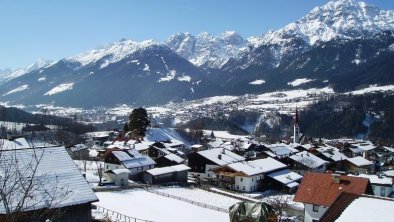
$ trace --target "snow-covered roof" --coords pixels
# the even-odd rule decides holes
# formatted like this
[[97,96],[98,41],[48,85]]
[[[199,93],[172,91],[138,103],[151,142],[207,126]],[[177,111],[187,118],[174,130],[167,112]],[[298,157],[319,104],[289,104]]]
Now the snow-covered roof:
[[224,143],[222,140],[218,139],[216,139],[216,140],[208,142],[208,145],[213,148],[217,148],[222,147],[222,146]]
[[124,169],[113,169],[106,172],[108,173],[112,173],[117,175],[122,174],[130,174],[131,172],[130,170],[126,169],[122,168]]
[[390,152],[394,153],[394,148],[390,147],[382,147],[385,149]]
[[171,168],[175,169],[178,173],[180,171],[190,170],[191,168],[183,164],[178,164],[180,165],[171,166]]
[[363,196],[356,199],[346,207],[346,209],[341,213],[336,222],[361,221],[370,221],[389,222],[393,221],[392,211],[394,213],[394,203],[393,199],[385,198],[377,198],[371,197]]
[[268,158],[255,160],[246,162],[238,162],[227,165],[227,166],[236,171],[242,172],[249,176],[253,176],[253,175],[265,173],[284,168],[286,167],[286,165],[276,160],[269,157]]
[[138,151],[142,151],[148,149],[150,145],[149,143],[136,143],[135,145],[134,143],[134,148]]
[[348,148],[353,152],[353,153],[358,154],[362,153],[364,151],[360,148],[356,147],[355,148],[353,147]]
[[358,157],[349,158],[346,160],[357,166],[366,166],[374,164],[370,161],[360,156],[356,156]]
[[383,174],[390,177],[394,177],[394,170],[390,170],[382,172],[385,173]]
[[325,161],[312,154],[307,152],[308,151],[304,151],[291,156],[290,157],[290,158],[297,162],[298,162],[312,169],[318,168],[319,167],[327,163],[327,161]]
[[148,173],[154,176],[176,172],[190,170],[191,168],[183,164],[179,164],[179,165],[164,167],[151,169],[146,171]]
[[88,149],[88,147],[86,145],[82,144],[77,144],[74,146],[70,147],[71,151],[74,152],[86,149]]
[[391,178],[385,177],[380,177],[377,175],[370,175],[364,174],[361,174],[357,175],[350,175],[348,176],[353,176],[366,178],[369,179],[372,184],[389,185],[393,185],[393,180]]
[[167,159],[175,162],[180,163],[184,162],[184,159],[175,154],[171,153],[172,154],[165,155],[165,159],[166,157]]
[[112,153],[125,167],[129,169],[137,167],[147,166],[156,164],[156,162],[154,161],[148,156],[141,155],[139,152],[134,149],[129,149],[131,150],[117,151],[112,151]]
[[295,181],[302,179],[302,176],[288,169],[285,169],[283,170],[269,174],[268,176],[285,185],[291,187],[298,186],[298,183]]
[[280,156],[288,156],[290,155],[299,152],[296,149],[286,144],[282,144],[284,143],[280,144],[273,144],[268,146],[268,150],[269,148],[275,155]]
[[[37,170],[33,178],[35,186],[32,189],[30,198],[26,199],[26,210],[40,209],[46,207],[48,202],[52,200],[49,195],[54,196],[51,207],[61,207],[82,204],[96,201],[98,200],[91,188],[83,177],[75,164],[67,152],[64,147],[51,147],[49,148],[23,149],[12,151],[7,151],[3,150],[0,160],[0,174],[6,175],[5,170],[11,170],[8,172],[13,172],[19,170],[25,170],[25,180],[30,180],[32,175],[27,168],[30,162],[33,162],[33,167],[37,165],[36,161],[32,159],[34,155],[42,159],[38,162]],[[17,202],[24,193],[21,187],[14,188],[12,201]],[[13,182],[20,177],[15,173],[10,174],[15,180],[10,181],[6,186],[12,186]],[[0,203],[0,215],[5,213],[4,205]],[[16,165],[9,161],[18,159],[18,167],[11,167]]]
[[130,160],[128,160],[121,163],[125,166],[125,167],[129,169],[139,167],[147,166],[151,165],[155,165],[157,163],[149,157],[147,156],[143,156],[138,158],[137,158]]
[[211,149],[198,152],[200,155],[206,158],[220,166],[245,160],[245,158],[234,153],[228,150],[220,148],[215,148],[217,149]]
[[359,144],[356,146],[364,151],[368,151],[372,150],[376,148],[377,147],[370,143],[362,143],[364,144]]
[[25,138],[17,138],[13,140],[1,139],[0,138],[0,143],[2,146],[2,150],[6,150],[21,149],[31,148],[31,147],[28,142],[27,142]]
[[341,153],[337,148],[331,147],[322,147],[317,149],[321,154],[330,159],[334,161],[339,161],[347,159],[348,157]]

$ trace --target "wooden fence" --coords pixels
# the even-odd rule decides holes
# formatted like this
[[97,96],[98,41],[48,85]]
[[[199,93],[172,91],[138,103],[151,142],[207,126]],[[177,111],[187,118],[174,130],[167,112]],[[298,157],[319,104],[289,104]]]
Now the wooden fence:
[[227,209],[211,205],[203,203],[197,201],[193,201],[185,198],[176,196],[162,192],[155,190],[149,189],[145,189],[149,192],[157,194],[163,196],[179,200],[187,202],[204,208],[215,210],[221,212],[229,213],[229,209]]
[[146,220],[133,217],[128,216],[112,210],[96,205],[97,211],[102,212],[108,217],[113,220],[115,220],[118,222],[154,222],[152,221]]

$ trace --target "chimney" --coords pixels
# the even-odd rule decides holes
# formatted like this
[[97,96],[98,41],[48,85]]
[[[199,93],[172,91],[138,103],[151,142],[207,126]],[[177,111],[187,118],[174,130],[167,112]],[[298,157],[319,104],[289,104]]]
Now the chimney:
[[340,174],[335,173],[331,175],[332,177],[332,183],[339,184],[340,182]]
[[218,156],[219,161],[220,160],[222,159],[222,155],[220,153]]
[[222,154],[225,154],[225,148],[222,149]]

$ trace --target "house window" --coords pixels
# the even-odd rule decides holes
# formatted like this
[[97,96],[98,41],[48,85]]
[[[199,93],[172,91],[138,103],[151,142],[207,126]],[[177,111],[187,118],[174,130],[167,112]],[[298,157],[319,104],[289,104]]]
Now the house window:
[[210,174],[208,174],[208,177],[210,177]]
[[240,181],[243,181],[243,178],[241,176]]
[[245,190],[245,186],[243,186],[243,190]]
[[380,189],[381,193],[380,196],[384,197],[385,195],[385,187],[381,187],[381,191]]
[[252,179],[252,183],[254,181],[253,177]]
[[319,206],[317,205],[313,205],[313,210],[314,212],[318,212],[319,210]]
[[106,165],[106,168],[109,169],[109,165]]
[[237,185],[236,189],[239,190],[239,185]]

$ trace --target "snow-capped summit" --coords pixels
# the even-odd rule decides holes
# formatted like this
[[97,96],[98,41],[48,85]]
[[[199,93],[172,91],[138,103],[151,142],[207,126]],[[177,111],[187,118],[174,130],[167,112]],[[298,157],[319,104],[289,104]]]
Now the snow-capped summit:
[[115,63],[123,59],[129,55],[140,50],[146,49],[153,46],[159,45],[161,44],[154,40],[148,40],[140,42],[133,41],[131,40],[124,39],[108,45],[101,48],[91,50],[80,54],[76,56],[66,58],[66,61],[77,62],[84,66],[95,63],[101,60],[102,64],[100,66],[102,69],[112,63]]
[[54,63],[54,62],[50,60],[46,60],[42,58],[39,58],[36,62],[24,68],[21,68],[14,71],[9,71],[0,75],[0,83],[5,82],[23,75],[32,71],[48,67]]
[[339,38],[340,39],[354,39],[388,30],[394,30],[394,10],[382,10],[366,3],[353,0],[332,0],[323,6],[314,8],[312,11],[298,21],[291,23],[278,31],[266,33],[261,39],[260,44],[283,44],[289,41],[290,38],[298,37],[304,39],[308,44],[313,45],[320,41],[324,42]]
[[231,58],[238,58],[241,52],[245,49],[247,41],[242,38],[239,34],[233,31],[228,31],[216,36],[214,36],[206,32],[202,32],[196,36],[194,36],[189,33],[177,33],[164,42],[169,48],[192,63],[197,66],[206,66],[212,68],[221,68]]

